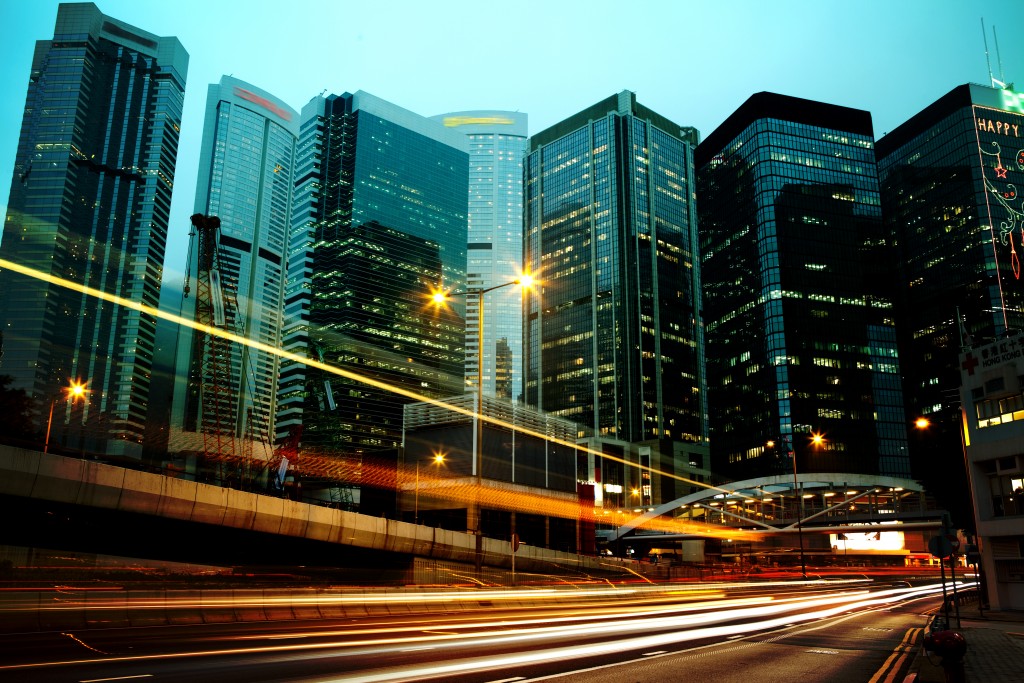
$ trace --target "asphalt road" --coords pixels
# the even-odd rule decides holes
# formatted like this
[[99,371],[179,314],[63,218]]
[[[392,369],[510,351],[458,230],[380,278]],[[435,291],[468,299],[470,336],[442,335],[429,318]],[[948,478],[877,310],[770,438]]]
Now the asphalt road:
[[592,597],[539,607],[332,620],[229,623],[0,635],[0,681],[105,683],[109,681],[176,682],[339,681],[370,682],[434,680],[491,683],[530,680],[643,682],[771,680],[877,682],[902,680],[911,644],[926,620],[924,614],[942,599],[939,585],[836,583],[802,589],[777,583],[744,588],[711,587],[633,601],[605,601]]

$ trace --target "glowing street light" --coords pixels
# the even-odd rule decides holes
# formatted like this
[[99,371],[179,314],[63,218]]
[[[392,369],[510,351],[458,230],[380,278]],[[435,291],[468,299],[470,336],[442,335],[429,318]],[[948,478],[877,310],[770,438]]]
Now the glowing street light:
[[[76,380],[72,380],[68,387],[62,389],[66,401],[73,402],[80,398],[84,398],[86,391],[86,385]],[[51,400],[44,444],[44,453],[48,453],[54,408],[57,398]]]
[[[482,552],[482,537],[480,533],[480,521],[479,490],[481,486],[483,459],[482,447],[483,377],[484,329],[484,308],[485,294],[504,287],[517,286],[523,289],[532,289],[537,283],[530,274],[524,273],[512,280],[504,283],[485,288],[469,288],[464,292],[454,292],[439,290],[432,293],[431,298],[436,305],[444,305],[449,298],[460,295],[475,296],[477,301],[477,362],[476,397],[476,418],[474,460],[473,466],[474,474],[477,480],[477,501],[474,519],[467,519],[467,527],[476,529],[478,550]],[[478,563],[482,559],[478,551]]]
[[[416,474],[414,494],[414,518],[413,522],[417,524],[419,523],[418,510],[419,486],[420,462],[417,458],[416,467]],[[435,452],[433,456],[433,464],[440,468],[440,465],[444,463],[445,454],[441,452]]]

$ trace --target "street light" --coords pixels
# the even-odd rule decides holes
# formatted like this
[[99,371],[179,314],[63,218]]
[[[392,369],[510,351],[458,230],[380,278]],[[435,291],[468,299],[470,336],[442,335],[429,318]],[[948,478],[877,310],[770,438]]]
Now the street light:
[[[65,400],[73,402],[79,398],[84,397],[86,391],[85,384],[72,379],[69,386],[62,389]],[[50,405],[46,433],[44,444],[44,453],[48,453],[54,408],[57,398],[52,398]]]
[[[416,474],[414,494],[414,524],[419,524],[418,509],[420,460],[417,459],[416,466]],[[433,463],[439,467],[444,462],[445,454],[439,452],[434,454],[433,459]]]
[[479,480],[482,476],[482,444],[483,378],[484,334],[484,295],[495,290],[511,286],[518,286],[524,289],[531,289],[535,284],[534,278],[528,274],[522,274],[511,281],[485,288],[471,288],[463,292],[452,292],[440,290],[432,294],[432,299],[436,305],[443,305],[449,298],[460,295],[475,296],[477,300],[477,371],[476,386],[476,444],[473,467],[474,473]]
[[[802,578],[807,579],[802,527],[803,507],[803,500],[799,491],[797,466],[795,449],[790,454],[792,462],[794,487],[793,490],[798,533],[799,549],[801,569]],[[824,439],[822,435],[818,433],[812,433],[811,442],[815,447],[819,447],[823,443]],[[773,449],[777,443],[773,440],[768,440],[765,445],[770,449]]]
[[477,489],[472,520],[467,514],[467,528],[476,530],[476,562],[478,570],[482,563],[482,531],[480,527],[481,517],[480,502],[482,483],[483,451],[482,441],[483,437],[482,415],[483,411],[483,364],[484,342],[484,308],[485,294],[495,290],[515,285],[523,289],[531,289],[537,283],[530,274],[524,273],[510,281],[485,288],[469,288],[464,292],[451,292],[440,290],[431,295],[435,305],[443,305],[451,296],[464,295],[475,295],[477,300],[477,363],[476,396],[476,423],[474,431],[475,441],[473,469],[477,482]]

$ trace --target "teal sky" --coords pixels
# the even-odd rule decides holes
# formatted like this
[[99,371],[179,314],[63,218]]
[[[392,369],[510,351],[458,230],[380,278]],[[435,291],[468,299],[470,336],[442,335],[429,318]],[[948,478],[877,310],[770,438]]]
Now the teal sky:
[[[178,157],[166,270],[183,270],[189,218],[193,205],[207,85],[229,73],[275,95],[298,110],[315,94],[364,90],[424,116],[472,108],[526,111],[533,134],[624,88],[636,92],[639,102],[682,125],[695,126],[705,138],[753,92],[770,91],[871,111],[878,138],[959,84],[990,82],[981,22],[984,18],[992,73],[1008,80],[1024,90],[1024,0],[719,0],[704,2],[660,0],[562,0],[494,2],[375,0],[359,3],[340,0],[96,0],[101,12],[157,35],[178,37],[190,55],[181,148]],[[58,3],[54,0],[0,0],[0,34],[5,56],[0,72],[0,90],[6,94],[0,109],[0,205],[4,215],[35,40],[52,38]]]

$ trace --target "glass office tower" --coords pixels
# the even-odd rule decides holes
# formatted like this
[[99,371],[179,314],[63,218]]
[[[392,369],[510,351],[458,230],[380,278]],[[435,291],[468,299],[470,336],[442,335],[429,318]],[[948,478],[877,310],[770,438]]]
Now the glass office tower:
[[1019,192],[1024,186],[1024,93],[965,83],[958,86],[878,141],[877,154],[886,223],[899,244],[901,354],[910,421],[923,416],[931,421],[927,429],[915,429],[912,444],[914,472],[953,514],[956,523],[968,529],[972,524],[960,432],[960,351],[974,344],[988,344],[1024,329],[1024,282],[1021,278],[1021,260],[1024,256],[1024,209]]
[[891,249],[882,224],[870,113],[771,93],[755,93],[698,147],[697,158],[702,266],[707,343],[712,462],[715,473],[726,481],[791,472],[794,462],[800,472],[843,472],[905,476],[910,475],[891,291]]
[[[194,213],[219,218],[219,231],[204,243],[193,226],[188,252],[188,291],[182,300],[182,316],[205,325],[216,324],[213,319],[203,319],[203,311],[211,311],[211,302],[200,300],[218,294],[225,318],[218,327],[252,342],[280,349],[282,342],[282,312],[296,140],[298,133],[298,113],[269,93],[227,75],[209,86]],[[179,330],[169,450],[201,453],[212,459],[219,455],[208,448],[210,437],[218,437],[225,451],[266,460],[273,445],[279,356],[238,342],[220,342],[201,330],[184,327]],[[211,265],[217,269],[220,291],[216,293],[199,285]],[[217,251],[215,258],[200,259],[200,246]]]
[[[28,275],[3,268],[3,353],[0,373],[14,377],[13,386],[27,391],[36,401],[40,433],[48,432],[50,450],[68,448],[141,458],[155,339],[156,318],[41,278],[56,277],[156,308],[158,304],[188,60],[188,55],[175,37],[160,37],[104,15],[92,3],[60,4],[53,39],[36,43],[0,256],[35,273]],[[85,382],[87,390],[83,397],[69,401],[64,389],[72,382]]]
[[599,485],[618,478],[616,492],[629,485],[644,493],[637,503],[674,499],[676,482],[672,477],[651,481],[652,471],[678,473],[706,449],[706,411],[703,387],[702,336],[693,165],[697,131],[679,125],[637,103],[634,93],[623,91],[531,137],[525,170],[524,266],[541,279],[541,289],[525,294],[524,348],[527,404],[581,424],[583,431],[606,443],[617,441],[616,448],[641,470],[610,471],[611,465],[590,462],[579,478]]
[[301,443],[304,453],[320,452],[329,457],[360,459],[368,451],[397,448],[401,440],[402,406],[415,396],[444,397],[463,393],[464,300],[439,308],[431,304],[430,295],[440,288],[464,291],[467,235],[468,158],[465,135],[368,94],[359,92],[315,98],[302,109],[296,166],[292,232],[285,303],[285,349],[341,371],[291,362],[282,363],[277,430],[281,442]]
[[[469,288],[485,289],[513,281],[522,271],[523,156],[526,148],[527,114],[503,111],[464,111],[433,117],[444,125],[466,135],[469,149],[469,190],[466,283]],[[483,335],[482,384],[485,394],[512,400],[522,400],[522,304],[518,288],[490,293],[486,298]],[[467,300],[465,377],[467,389],[475,388],[480,369],[479,314],[475,297]]]

